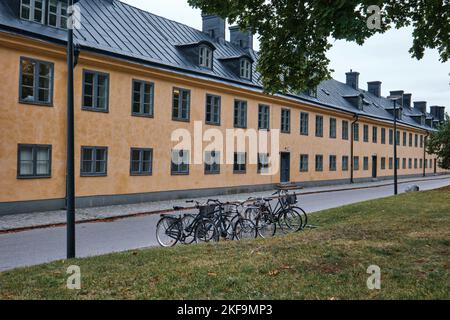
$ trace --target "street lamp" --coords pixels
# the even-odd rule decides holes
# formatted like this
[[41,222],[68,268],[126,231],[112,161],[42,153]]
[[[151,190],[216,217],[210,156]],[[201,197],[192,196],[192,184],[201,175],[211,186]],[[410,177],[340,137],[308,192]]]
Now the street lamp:
[[397,151],[397,101],[403,97],[400,96],[391,96],[387,99],[393,101],[394,105],[394,142],[394,190],[394,194],[398,196],[398,172]]
[[74,70],[74,49],[73,40],[74,18],[74,0],[69,0],[68,34],[67,49],[67,66],[68,70],[67,87],[67,170],[66,175],[67,218],[67,259],[75,258],[76,254],[75,239],[75,184],[74,151]]

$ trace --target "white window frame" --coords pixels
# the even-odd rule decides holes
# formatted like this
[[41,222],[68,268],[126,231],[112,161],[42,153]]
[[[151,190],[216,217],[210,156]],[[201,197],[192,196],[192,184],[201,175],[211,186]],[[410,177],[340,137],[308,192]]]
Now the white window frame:
[[204,45],[199,47],[199,66],[207,68],[212,69],[213,56],[213,52],[212,49],[207,46]]
[[[30,4],[28,5],[24,4],[22,0],[21,0],[20,7],[20,17],[21,19],[33,22],[44,24],[46,13],[46,4],[45,6],[46,1],[44,0],[30,0]],[[35,21],[36,6],[36,2],[40,3],[42,4],[41,15],[41,21]],[[29,19],[23,18],[23,8],[25,7],[29,9]]]
[[252,63],[247,59],[245,58],[240,60],[240,77],[244,79],[251,80],[252,76]]
[[[62,29],[67,29],[68,13],[68,2],[65,2],[66,6],[66,15],[62,15],[63,1],[57,0],[48,0],[47,21],[49,26],[50,26]],[[56,3],[56,13],[51,13],[50,8],[51,2],[53,1],[57,2]],[[50,16],[55,14],[56,18],[56,25],[54,25],[50,24]],[[66,26],[61,26],[61,19],[64,17],[66,20]]]

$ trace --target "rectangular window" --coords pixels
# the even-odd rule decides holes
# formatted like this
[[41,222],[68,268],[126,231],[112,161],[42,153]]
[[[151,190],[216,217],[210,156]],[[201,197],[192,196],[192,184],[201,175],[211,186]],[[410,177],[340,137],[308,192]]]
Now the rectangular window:
[[369,159],[368,157],[364,157],[363,160],[363,170],[365,171],[369,170]]
[[363,128],[363,141],[365,142],[369,142],[369,127],[368,125],[364,125]]
[[407,145],[407,132],[403,132],[403,138],[402,145],[405,146]]
[[54,67],[53,63],[45,62],[27,58],[20,58],[20,82],[19,86],[20,90],[20,102],[25,103],[48,105],[51,105],[53,101],[53,83]]
[[21,18],[27,20],[40,23],[44,23],[45,19],[45,13],[44,0],[21,0],[21,4],[20,13]]
[[424,137],[422,134],[420,137],[420,148],[423,148],[424,146]]
[[58,28],[65,29],[67,29],[68,11],[68,0],[49,0],[48,5],[48,25]]
[[400,168],[400,158],[397,158],[396,161],[396,165],[399,170]]
[[433,161],[434,160],[430,159],[430,169],[433,168]]
[[329,160],[329,170],[332,171],[336,171],[337,169],[337,157],[334,155],[330,155]]
[[26,145],[18,144],[18,161],[17,170],[18,178],[51,178],[51,155],[52,147],[49,145]]
[[152,149],[136,148],[131,148],[131,162],[130,171],[131,175],[152,175],[152,167],[153,151]]
[[389,129],[389,144],[392,145],[393,145],[394,141],[393,130],[391,129]]
[[315,171],[320,172],[324,171],[323,170],[323,155],[316,155],[315,160],[316,160],[315,163]]
[[353,140],[355,141],[359,141],[359,124],[355,123],[353,126]]
[[221,97],[219,96],[207,94],[206,97],[206,101],[205,120],[206,124],[215,125],[220,125],[221,121]]
[[269,171],[269,154],[263,153],[265,154],[260,154],[262,153],[258,154],[258,161],[257,172],[261,174],[267,174]]
[[261,130],[269,130],[270,126],[270,108],[268,105],[264,105],[260,104],[259,106],[258,117],[258,128]]
[[309,170],[309,155],[303,154],[301,154],[300,157],[300,172],[308,172]]
[[386,130],[385,128],[381,128],[381,144],[386,144]]
[[316,137],[323,137],[323,116],[317,115],[316,118],[316,124],[315,133]]
[[108,110],[109,96],[109,76],[108,74],[92,71],[84,70],[83,75],[83,109],[93,111],[107,112]]
[[426,159],[424,163],[425,167],[426,170],[428,167],[428,160]]
[[190,90],[178,88],[173,88],[173,98],[172,115],[172,119],[176,121],[190,121]]
[[213,59],[213,52],[209,47],[205,46],[200,46],[199,51],[199,64],[201,67],[205,67],[211,69],[212,69]]
[[330,118],[330,138],[335,139],[337,136],[337,120],[334,118]]
[[376,144],[378,141],[378,129],[375,125],[373,128],[372,137],[372,143]]
[[309,114],[304,112],[301,112],[300,117],[300,134],[306,136],[310,135],[309,134]]
[[405,169],[407,168],[407,160],[408,159],[404,158],[402,160],[402,168]]
[[409,133],[409,147],[412,147],[413,143],[413,134],[411,133]]
[[81,176],[107,176],[107,153],[108,147],[81,147]]
[[408,168],[411,169],[412,169],[412,160],[413,159],[409,158],[408,163]]
[[343,120],[342,123],[342,139],[344,140],[348,140],[349,138],[349,122],[345,120]]
[[291,111],[288,109],[282,109],[281,112],[281,132],[284,133],[290,133],[291,119],[290,114],[291,116]]
[[414,144],[417,149],[418,146],[418,136],[419,135],[415,134],[415,144]]
[[235,100],[234,107],[234,127],[237,128],[247,128],[247,101]]
[[389,159],[389,169],[392,170],[394,165],[393,163],[393,159],[391,156]]
[[414,160],[414,169],[418,169],[418,160],[416,157]]
[[385,170],[386,168],[386,159],[387,158],[383,157],[381,159],[381,170]]
[[423,159],[420,159],[419,162],[419,168],[422,169],[423,167]]
[[399,147],[401,143],[400,139],[401,137],[400,131],[397,131],[396,134],[396,143]]
[[234,153],[234,161],[233,172],[236,174],[246,173],[246,153]]
[[205,174],[220,174],[220,152],[216,151],[209,151],[205,152]]
[[353,160],[353,165],[354,171],[358,171],[359,169],[359,157],[357,156],[355,156]]
[[149,117],[153,117],[154,93],[154,84],[149,82],[137,80],[133,80],[132,83],[133,90],[132,97],[133,95],[132,110],[132,115],[137,116]]
[[348,171],[349,169],[349,157],[347,156],[343,156],[342,159],[342,171]]
[[189,170],[190,158],[189,151],[185,150],[172,150],[171,161],[171,174],[174,175],[187,175],[189,174]]

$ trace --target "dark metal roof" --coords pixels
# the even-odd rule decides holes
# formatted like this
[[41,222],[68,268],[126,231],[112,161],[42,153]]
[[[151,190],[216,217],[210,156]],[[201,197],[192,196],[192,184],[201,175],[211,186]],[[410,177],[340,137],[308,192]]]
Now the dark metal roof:
[[[252,81],[244,80],[230,70],[222,61],[247,56],[256,62],[258,58],[257,52],[243,49],[226,41],[219,41],[212,38],[207,34],[188,26],[153,14],[116,0],[80,0],[82,28],[74,31],[75,43],[83,50],[90,50],[172,70],[225,83],[253,90],[262,91],[262,84],[254,62]],[[392,108],[392,101],[382,97],[377,97],[363,90],[356,90],[346,84],[333,80],[328,80],[321,83],[317,91],[317,98],[312,97],[305,94],[295,94],[279,95],[287,98],[311,103],[318,106],[328,107],[346,112],[389,121],[393,121],[393,116],[385,109]],[[0,28],[8,31],[27,35],[61,43],[66,41],[67,31],[61,30],[32,22],[21,20],[13,5],[10,5],[18,0],[0,0]],[[191,45],[200,43],[209,43],[215,47],[214,58],[214,67],[211,71],[197,65],[179,50],[179,45]],[[401,123],[428,130],[434,130],[427,126],[422,126],[412,119],[411,115],[418,115],[418,110],[405,108]],[[344,98],[350,96],[356,96],[361,94],[364,96],[365,103],[362,111],[356,108]]]

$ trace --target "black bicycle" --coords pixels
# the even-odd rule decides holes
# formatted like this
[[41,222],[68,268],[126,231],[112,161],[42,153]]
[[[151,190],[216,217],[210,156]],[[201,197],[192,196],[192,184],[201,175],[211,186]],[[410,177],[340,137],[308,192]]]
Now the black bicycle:
[[245,218],[240,214],[241,209],[245,202],[229,202],[223,203],[215,199],[211,199],[207,202],[216,205],[213,219],[218,230],[222,238],[232,240],[253,239],[258,237],[256,226],[253,221]]
[[[215,242],[219,241],[219,232],[213,220],[214,217],[215,205],[207,204],[202,204],[196,201],[187,201],[187,203],[196,203],[195,207],[198,211],[197,215],[190,214],[180,215],[162,215],[157,225],[156,232],[157,240],[160,245],[164,247],[170,247],[174,246],[178,243],[188,244],[206,242]],[[174,207],[174,210],[184,210],[184,207]]]

